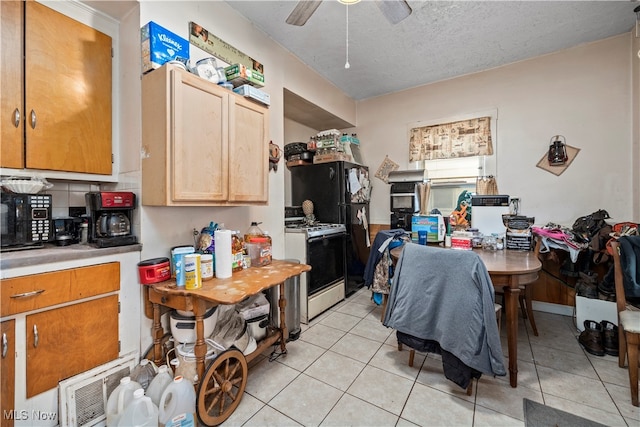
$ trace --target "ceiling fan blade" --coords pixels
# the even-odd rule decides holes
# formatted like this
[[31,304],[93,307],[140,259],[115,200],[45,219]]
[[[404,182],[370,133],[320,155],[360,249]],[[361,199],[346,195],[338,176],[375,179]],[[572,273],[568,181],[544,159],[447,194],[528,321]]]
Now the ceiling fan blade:
[[297,4],[289,16],[287,18],[285,23],[298,26],[303,26],[319,6],[322,0],[300,0]]
[[376,0],[376,3],[380,10],[390,23],[394,24],[398,23],[409,16],[412,12],[411,8],[406,1],[402,0]]

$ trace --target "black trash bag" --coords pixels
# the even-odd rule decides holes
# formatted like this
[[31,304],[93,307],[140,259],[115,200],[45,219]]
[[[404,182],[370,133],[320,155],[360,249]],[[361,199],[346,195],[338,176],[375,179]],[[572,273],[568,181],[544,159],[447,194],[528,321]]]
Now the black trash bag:
[[608,225],[605,220],[611,218],[606,210],[600,208],[600,210],[579,218],[575,221],[572,227],[572,231],[577,235],[585,239],[585,242],[590,242],[595,235],[605,226]]

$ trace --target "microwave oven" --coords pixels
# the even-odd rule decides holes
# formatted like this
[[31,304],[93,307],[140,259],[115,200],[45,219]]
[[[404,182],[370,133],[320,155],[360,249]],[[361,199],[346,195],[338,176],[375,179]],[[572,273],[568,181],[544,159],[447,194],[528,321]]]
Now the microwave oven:
[[52,196],[47,194],[14,194],[1,192],[0,215],[1,247],[3,250],[8,249],[42,245],[52,239],[53,228],[51,224],[52,208]]

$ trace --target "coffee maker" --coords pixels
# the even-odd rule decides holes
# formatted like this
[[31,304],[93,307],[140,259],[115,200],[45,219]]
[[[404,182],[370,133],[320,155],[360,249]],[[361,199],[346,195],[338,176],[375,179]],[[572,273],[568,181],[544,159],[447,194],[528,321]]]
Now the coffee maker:
[[137,243],[137,238],[131,232],[132,215],[136,204],[136,197],[134,193],[130,192],[90,192],[85,194],[85,200],[90,218],[88,238],[90,242],[101,248],[128,245]]

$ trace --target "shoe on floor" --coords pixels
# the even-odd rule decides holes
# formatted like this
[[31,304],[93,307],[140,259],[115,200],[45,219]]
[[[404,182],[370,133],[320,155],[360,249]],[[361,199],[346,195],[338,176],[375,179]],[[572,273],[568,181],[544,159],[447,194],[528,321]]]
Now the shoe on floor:
[[607,355],[618,356],[619,352],[618,339],[618,327],[614,323],[604,320],[601,323],[603,340],[602,340],[604,351]]
[[584,331],[579,336],[578,340],[581,346],[589,353],[598,356],[604,356],[605,354],[603,344],[603,333],[601,324],[592,320],[584,320]]

